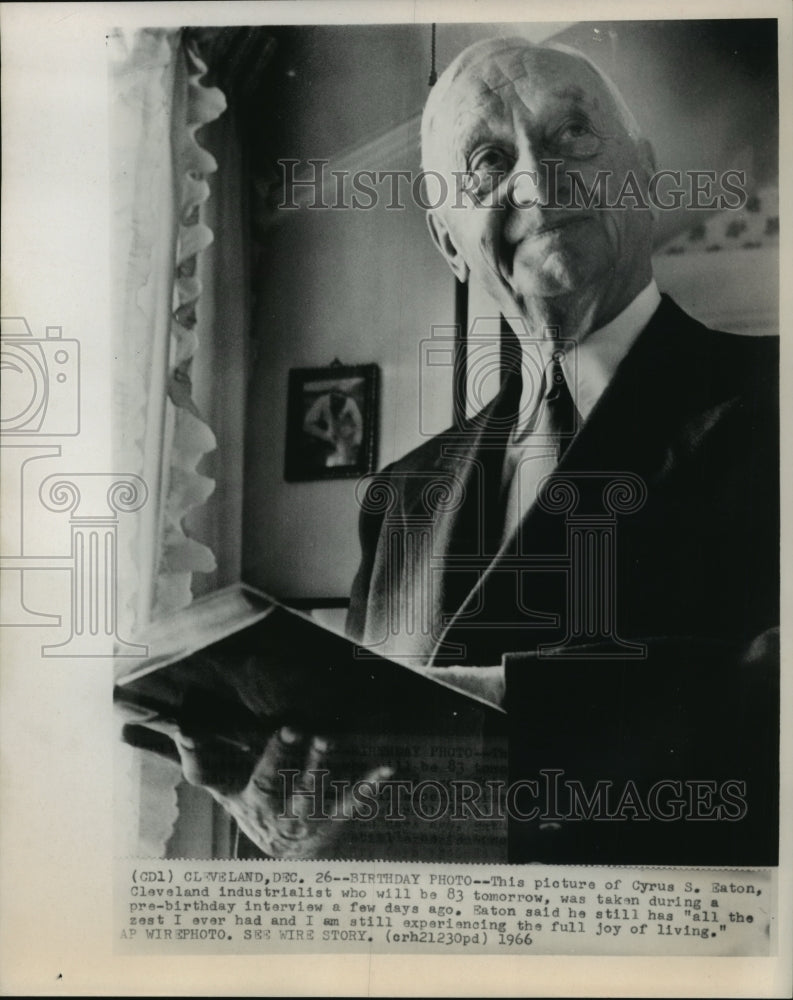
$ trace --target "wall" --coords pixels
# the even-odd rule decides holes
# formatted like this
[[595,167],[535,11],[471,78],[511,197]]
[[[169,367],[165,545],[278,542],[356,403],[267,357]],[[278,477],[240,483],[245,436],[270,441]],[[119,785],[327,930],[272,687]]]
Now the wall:
[[[420,442],[416,418],[419,404],[418,371],[421,340],[429,335],[433,323],[449,323],[454,314],[454,281],[443,260],[431,244],[422,211],[411,202],[405,210],[389,211],[384,207],[368,210],[315,211],[305,208],[290,212],[268,233],[257,289],[260,305],[256,319],[258,355],[251,380],[245,484],[244,580],[268,592],[287,597],[346,597],[359,558],[354,480],[288,483],[283,480],[288,370],[293,367],[325,366],[337,358],[345,364],[379,363],[381,370],[380,468]],[[425,429],[434,433],[452,423],[451,379],[425,402]],[[419,170],[416,145],[389,162],[391,168]]]
[[[613,80],[628,103],[646,137],[651,140],[659,169],[724,171],[730,169],[745,170],[750,194],[762,185],[774,182],[778,175],[778,104],[775,20],[758,18],[753,20],[589,22],[568,27],[554,40],[573,46],[592,58]],[[656,213],[657,243],[662,243],[692,222],[691,213],[684,208]]]

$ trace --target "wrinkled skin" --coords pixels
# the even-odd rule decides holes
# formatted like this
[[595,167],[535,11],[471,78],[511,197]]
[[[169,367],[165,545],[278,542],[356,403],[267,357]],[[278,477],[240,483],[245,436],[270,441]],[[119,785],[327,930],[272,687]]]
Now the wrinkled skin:
[[425,153],[425,167],[445,174],[454,190],[453,171],[464,172],[467,195],[428,212],[428,224],[434,241],[459,280],[478,279],[508,317],[522,317],[533,331],[557,325],[561,337],[579,340],[617,315],[651,280],[652,222],[651,212],[625,196],[622,207],[586,207],[580,198],[572,196],[569,171],[577,171],[590,189],[599,170],[609,172],[609,201],[616,200],[626,176],[632,174],[644,196],[654,165],[650,146],[629,130],[624,114],[598,74],[585,62],[566,52],[520,46],[515,40],[494,41],[445,88],[433,107],[429,149]]
[[[280,772],[285,770],[301,772],[293,780],[292,788],[312,791],[314,787],[314,772],[328,769],[328,757],[333,748],[331,742],[322,736],[306,737],[291,727],[284,726],[273,734],[245,780],[224,772],[218,763],[228,754],[228,748],[210,738],[201,743],[177,733],[176,743],[185,777],[190,783],[206,789],[237,822],[244,833],[268,856],[282,858],[318,857],[328,853],[356,812],[355,804],[348,795],[328,809],[328,815],[311,818],[316,807],[313,795],[285,796],[285,784]],[[362,778],[376,793],[378,783],[393,774],[391,768],[383,766],[372,770]]]
[[[306,735],[289,726],[283,726],[270,736],[260,755],[251,748],[249,734],[228,732],[208,735],[170,729],[166,730],[176,744],[185,778],[193,785],[204,788],[237,822],[244,833],[268,856],[282,858],[315,857],[329,856],[350,822],[360,815],[360,805],[347,790],[338,801],[333,797],[326,800],[326,817],[314,817],[318,773],[327,772],[327,782],[332,782],[338,758],[334,754],[334,743],[323,735]],[[449,667],[445,668],[425,668],[424,673],[499,706],[504,696],[503,670],[499,667],[470,668]],[[395,775],[394,767],[382,764],[369,770],[359,780],[370,784],[372,794],[377,795],[380,784]],[[299,772],[284,780],[283,771]]]

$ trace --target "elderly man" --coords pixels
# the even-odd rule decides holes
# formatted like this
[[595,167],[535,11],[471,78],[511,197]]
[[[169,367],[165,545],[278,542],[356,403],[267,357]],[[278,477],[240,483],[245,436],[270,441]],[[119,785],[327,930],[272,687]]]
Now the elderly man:
[[[615,553],[602,553],[587,565],[613,582],[612,641],[665,635],[750,640],[778,622],[775,411],[777,405],[775,341],[708,332],[658,292],[651,270],[652,215],[629,200],[587,208],[579,195],[605,173],[612,202],[629,176],[646,192],[653,169],[652,151],[615,89],[585,58],[571,52],[532,46],[520,38],[480,42],[463,52],[439,79],[425,110],[422,135],[425,167],[467,178],[466,196],[427,214],[431,236],[459,280],[479,279],[517,331],[522,356],[496,399],[463,430],[436,437],[377,477],[397,487],[398,499],[385,513],[364,501],[362,519],[363,559],[353,591],[349,630],[363,642],[390,654],[429,663],[497,664],[503,653],[561,642],[570,632],[567,578],[535,560],[564,550],[567,526],[536,493],[563,478],[579,495],[571,516],[614,514],[593,495],[612,481],[635,493],[635,509],[616,518]],[[394,557],[393,535],[418,511],[428,481],[434,477],[460,500],[431,512],[434,558],[455,557],[422,593],[430,628],[407,635],[390,627],[401,600],[420,591],[416,582],[427,568]],[[591,610],[603,611],[597,594],[589,593]],[[602,584],[601,576],[582,585],[592,593]],[[592,627],[589,637],[606,638],[602,627]]]
[[[537,768],[576,778],[589,810],[584,817],[546,800],[538,822],[516,822],[536,814],[524,803],[510,833],[511,860],[673,863],[773,863],[776,849],[775,729],[776,669],[772,631],[778,622],[777,344],[773,340],[710,332],[658,292],[651,269],[652,217],[639,198],[605,206],[579,197],[605,175],[612,195],[627,181],[646,194],[654,168],[652,150],[613,84],[580,54],[514,38],[477,42],[454,60],[432,90],[422,122],[423,165],[444,175],[461,196],[427,213],[432,238],[458,280],[478,279],[496,301],[517,338],[497,397],[468,423],[439,435],[374,477],[361,505],[362,560],[352,591],[348,630],[358,643],[422,667],[506,707],[510,721],[509,776],[538,797]],[[321,766],[327,745],[290,730],[273,737],[259,766],[272,789],[277,769],[303,755],[312,769]],[[622,789],[612,823],[595,812],[605,783]],[[666,782],[665,797],[649,810],[642,790]],[[279,825],[269,821],[267,836],[254,836],[267,850]]]

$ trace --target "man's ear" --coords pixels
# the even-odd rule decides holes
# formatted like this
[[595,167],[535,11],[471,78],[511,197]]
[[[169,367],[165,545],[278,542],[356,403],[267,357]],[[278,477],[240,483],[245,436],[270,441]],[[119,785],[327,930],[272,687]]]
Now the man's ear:
[[429,210],[426,214],[427,225],[434,243],[446,260],[456,278],[462,282],[466,282],[469,274],[469,269],[454,241],[449,231],[447,223],[437,211]]
[[[657,163],[654,149],[650,141],[644,138],[639,138],[636,143],[636,148],[639,160],[644,176],[644,181],[647,186],[647,190],[649,193],[649,186],[652,178],[657,171]],[[651,218],[654,224],[658,223],[659,210],[654,201],[650,205],[650,212]]]

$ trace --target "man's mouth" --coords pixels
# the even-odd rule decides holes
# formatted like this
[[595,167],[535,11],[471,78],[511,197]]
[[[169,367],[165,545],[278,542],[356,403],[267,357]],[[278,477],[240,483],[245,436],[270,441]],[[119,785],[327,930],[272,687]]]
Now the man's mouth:
[[588,221],[589,215],[569,214],[571,215],[560,217],[541,226],[533,233],[530,234],[525,238],[530,240],[550,232],[573,225]]
[[587,213],[569,212],[550,219],[535,230],[524,234],[516,243],[502,242],[498,268],[501,280],[511,287],[513,275],[522,267],[536,268],[539,262],[537,258],[538,248],[537,244],[541,244],[541,238],[551,234],[591,220],[591,215]]
[[559,216],[545,223],[532,232],[528,233],[513,245],[504,247],[502,273],[509,279],[522,264],[531,267],[536,267],[538,262],[536,256],[537,250],[536,245],[541,238],[558,231],[589,221],[590,216],[585,214],[571,213],[566,216]]

